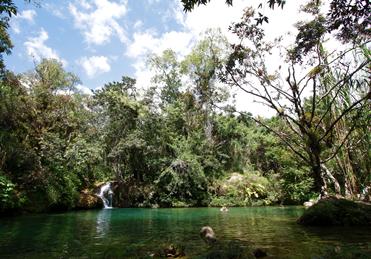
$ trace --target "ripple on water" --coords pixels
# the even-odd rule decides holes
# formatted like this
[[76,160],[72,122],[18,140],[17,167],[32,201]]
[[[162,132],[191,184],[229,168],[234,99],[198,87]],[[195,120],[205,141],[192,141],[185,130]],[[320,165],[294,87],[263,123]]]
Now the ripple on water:
[[262,248],[267,251],[269,255],[275,258],[310,258],[318,255],[327,249],[333,249],[337,246],[347,249],[352,247],[367,250],[371,245],[367,240],[371,240],[370,228],[305,228],[296,224],[296,219],[304,210],[300,207],[264,207],[262,208],[230,208],[229,213],[221,213],[218,208],[162,209],[118,209],[76,212],[60,214],[26,216],[3,220],[0,226],[0,258],[48,258],[65,257],[108,258],[145,256],[167,246],[171,243],[184,246],[187,255],[193,257],[200,255],[204,255],[209,252],[209,247],[198,237],[201,226],[210,225],[214,229],[220,245],[236,244],[243,249]]

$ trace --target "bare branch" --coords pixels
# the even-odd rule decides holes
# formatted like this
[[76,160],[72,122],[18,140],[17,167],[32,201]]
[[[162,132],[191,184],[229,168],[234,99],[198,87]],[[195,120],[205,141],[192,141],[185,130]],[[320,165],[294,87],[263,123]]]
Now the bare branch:
[[307,163],[309,164],[310,162],[311,161],[307,158],[292,146],[290,142],[289,142],[276,131],[260,121],[254,118],[252,118],[255,122],[267,129],[271,132],[273,133],[283,141],[292,151]]
[[317,88],[316,81],[317,80],[313,79],[313,89],[312,104],[311,115],[309,124],[312,124],[314,116],[315,116],[316,104],[316,96]]
[[309,77],[306,82],[302,89],[301,90],[299,94],[300,97],[307,86],[310,80],[314,78],[310,77]]
[[[355,129],[357,125],[357,123],[353,123],[351,128],[349,130],[347,134],[343,139],[340,144],[335,150],[331,156],[321,162],[321,163],[325,163],[329,161],[335,157],[339,152],[348,139],[351,134]],[[359,117],[361,114],[362,109],[363,108],[359,109],[357,113],[354,117],[352,121],[356,121]]]

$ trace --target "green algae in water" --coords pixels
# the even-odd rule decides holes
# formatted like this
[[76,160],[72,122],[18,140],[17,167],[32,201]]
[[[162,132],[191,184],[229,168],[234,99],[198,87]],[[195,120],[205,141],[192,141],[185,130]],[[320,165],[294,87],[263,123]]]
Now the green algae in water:
[[[267,252],[269,258],[345,258],[353,258],[371,258],[371,232],[369,227],[305,227],[298,225],[296,221],[303,211],[303,207],[258,207],[254,208],[230,208],[229,213],[223,213],[217,208],[157,209],[117,209],[73,212],[60,214],[36,215],[0,219],[0,258],[147,258],[161,249],[172,244],[184,247],[184,251],[188,258],[251,258],[251,251],[256,248],[260,248]],[[214,230],[218,240],[216,245],[211,247],[207,245],[201,240],[199,233],[201,226],[210,225]]]

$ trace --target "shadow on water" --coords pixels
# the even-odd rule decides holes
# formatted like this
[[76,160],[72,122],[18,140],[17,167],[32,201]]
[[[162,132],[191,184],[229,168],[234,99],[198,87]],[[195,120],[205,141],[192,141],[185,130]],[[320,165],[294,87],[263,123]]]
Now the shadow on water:
[[[257,248],[262,248],[272,258],[335,258],[339,251],[361,250],[368,254],[370,250],[371,230],[364,228],[305,228],[296,224],[296,220],[304,210],[300,207],[260,207],[258,208],[231,208],[228,213],[221,213],[218,208],[158,209],[114,209],[91,211],[85,211],[57,214],[25,216],[9,219],[2,219],[0,226],[0,258],[68,258],[72,257],[83,258],[144,258],[172,244],[184,247],[185,254],[190,258],[248,258],[252,256],[251,251]],[[207,225],[212,226],[216,234],[217,242],[215,246],[208,246],[200,239],[199,232],[201,227]]]

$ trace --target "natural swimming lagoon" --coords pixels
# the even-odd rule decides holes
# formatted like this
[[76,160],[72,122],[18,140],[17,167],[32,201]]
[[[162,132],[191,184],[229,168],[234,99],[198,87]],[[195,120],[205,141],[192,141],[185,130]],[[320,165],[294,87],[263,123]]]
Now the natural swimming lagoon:
[[304,209],[300,207],[250,207],[248,208],[230,208],[229,212],[223,213],[217,208],[154,209],[113,209],[73,212],[58,214],[31,215],[0,219],[0,258],[145,258],[162,248],[172,244],[184,246],[186,257],[191,258],[202,258],[207,256],[212,249],[202,241],[199,235],[201,227],[207,225],[211,226],[215,231],[218,245],[227,247],[230,243],[241,249],[249,249],[260,248],[267,252],[270,258],[327,258],[321,256],[335,249],[369,251],[371,246],[371,228],[357,227],[306,228],[299,225],[295,221],[302,213]]

